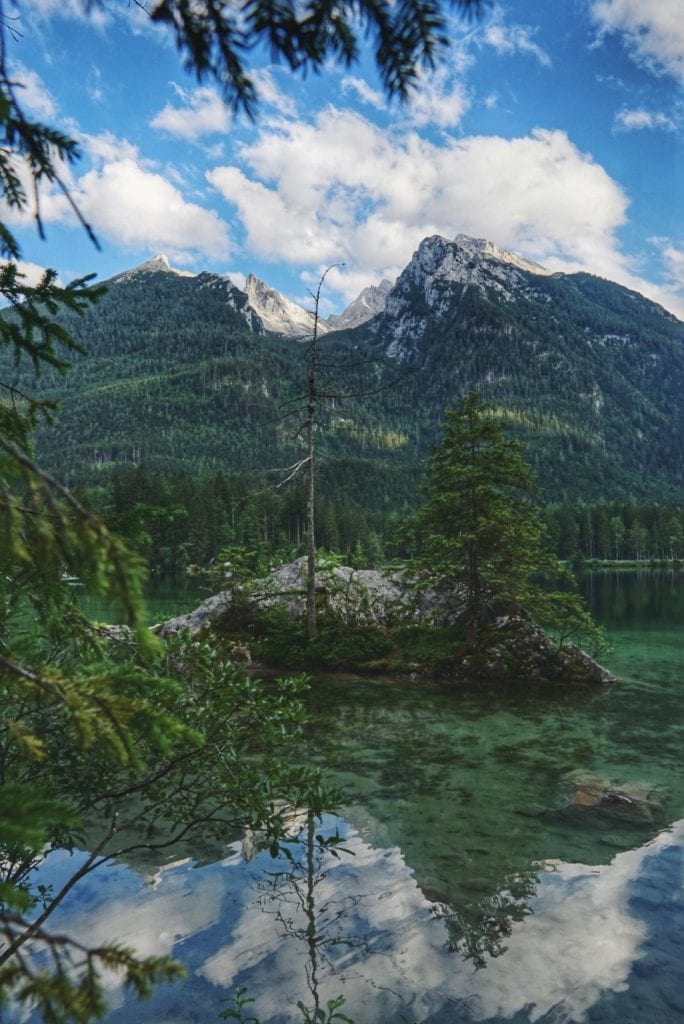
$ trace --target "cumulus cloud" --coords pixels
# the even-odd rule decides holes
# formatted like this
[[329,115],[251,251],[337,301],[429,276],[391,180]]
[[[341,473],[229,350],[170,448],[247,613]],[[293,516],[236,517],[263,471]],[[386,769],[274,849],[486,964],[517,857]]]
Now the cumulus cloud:
[[[41,281],[46,271],[45,267],[32,262],[20,260],[13,262],[22,278],[22,284],[32,287],[36,287]],[[0,266],[5,266],[9,261],[2,259],[0,262]],[[58,283],[63,283],[57,278]]]
[[343,260],[347,266],[335,276],[346,297],[354,297],[358,283],[396,275],[423,237],[436,233],[451,236],[461,232],[485,237],[557,269],[587,269],[616,279],[628,272],[616,242],[616,232],[625,221],[628,201],[624,191],[590,155],[581,152],[562,131],[537,130],[528,136],[511,140],[495,136],[474,136],[435,145],[412,131],[390,136],[356,113],[327,108],[312,123],[282,122],[263,131],[254,143],[242,149],[243,167],[219,166],[208,174],[209,181],[236,209],[247,235],[247,244],[258,256],[310,268]]
[[671,118],[661,112],[651,111],[641,108],[628,109],[624,108],[615,115],[615,127],[629,131],[645,129],[663,129],[669,131],[676,131],[676,124]]
[[636,61],[657,73],[666,73],[684,82],[684,22],[680,0],[593,0],[590,10],[601,33],[618,33],[622,34],[627,47]]
[[182,106],[167,105],[150,121],[151,127],[188,142],[195,142],[203,136],[227,132],[232,118],[228,108],[214,88],[202,87],[187,91],[174,84],[174,89],[182,101]]
[[517,24],[509,25],[505,24],[502,12],[497,10],[492,20],[484,29],[481,38],[485,44],[494,48],[497,53],[504,55],[519,53],[532,56],[543,66],[551,66],[552,61],[547,52],[535,41],[536,29],[532,27]]
[[[230,253],[228,228],[216,212],[185,199],[180,181],[177,186],[170,180],[171,174],[162,174],[151,162],[143,160],[135,146],[108,133],[100,135],[84,135],[81,140],[92,167],[78,178],[68,165],[59,164],[61,176],[78,208],[99,236],[130,248],[164,251],[180,262],[190,262],[201,256],[219,260]],[[63,223],[75,225],[73,210],[64,195],[57,188],[43,189],[40,200],[43,223]],[[18,211],[3,206],[2,215],[10,224],[28,224],[35,214],[31,202],[25,209]],[[19,172],[26,177],[26,167],[18,167]]]
[[128,154],[122,158],[90,171],[80,178],[74,190],[74,198],[79,208],[96,231],[116,242],[131,248],[145,248],[156,251],[164,250],[181,262],[187,261],[194,254],[202,254],[214,258],[224,257],[229,250],[228,229],[215,212],[185,200],[181,192],[162,175],[147,169]]

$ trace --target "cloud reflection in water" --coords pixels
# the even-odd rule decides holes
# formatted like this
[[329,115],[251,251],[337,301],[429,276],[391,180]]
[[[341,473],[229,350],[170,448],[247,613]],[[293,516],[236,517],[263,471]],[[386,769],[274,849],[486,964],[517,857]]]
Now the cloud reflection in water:
[[[445,922],[437,920],[398,848],[375,849],[350,828],[343,843],[354,854],[316,864],[315,913],[319,992],[323,1000],[344,993],[346,1012],[361,1024],[398,1022],[404,1019],[454,1024],[455,1020],[505,1021],[518,1014],[516,1021],[581,1021],[606,991],[623,992],[649,932],[649,924],[630,910],[630,889],[649,867],[645,862],[675,844],[684,849],[684,821],[642,847],[616,855],[608,866],[556,863],[553,871],[541,871],[530,917],[512,925],[506,953],[481,970],[449,951]],[[235,853],[220,863],[194,870],[181,865],[163,873],[154,887],[122,865],[96,872],[54,918],[60,929],[95,942],[113,938],[134,945],[141,954],[174,953],[189,966],[189,978],[178,986],[161,986],[149,1003],[132,1005],[114,977],[109,979],[113,1021],[135,1019],[136,1024],[172,1020],[177,1024],[217,1019],[221,1001],[237,983],[246,984],[256,1000],[251,1009],[264,1023],[297,1020],[296,1001],[311,1005],[311,988],[306,979],[311,950],[306,938],[305,872],[292,879],[286,864],[261,855],[248,865]]]

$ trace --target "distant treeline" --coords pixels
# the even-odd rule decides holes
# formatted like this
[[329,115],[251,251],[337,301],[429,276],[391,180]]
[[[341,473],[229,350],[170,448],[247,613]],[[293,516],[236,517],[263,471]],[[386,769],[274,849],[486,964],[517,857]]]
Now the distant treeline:
[[[87,489],[84,494],[90,506],[103,515],[111,527],[147,559],[153,572],[183,571],[188,565],[208,566],[224,547],[239,546],[251,551],[254,568],[266,568],[276,559],[293,559],[304,551],[305,527],[305,479],[297,477],[282,488],[255,474],[229,476],[220,472],[200,479],[183,474],[168,476],[141,467],[116,471],[105,486]],[[317,501],[316,530],[318,547],[340,553],[357,567],[376,566],[386,559],[382,538],[390,537],[408,510],[366,512],[358,502],[342,493],[333,498],[321,493]]]
[[684,557],[684,507],[671,504],[642,504],[634,502],[610,502],[591,504],[552,504],[545,508],[549,542],[558,557],[568,559],[579,554],[588,559],[609,559],[643,561],[680,559]]
[[[269,479],[251,474],[230,475],[219,473],[197,479],[185,474],[169,476],[140,467],[116,470],[106,485],[85,491],[86,498],[131,545],[145,556],[154,572],[184,571],[188,565],[208,566],[226,547],[239,546],[250,552],[254,569],[266,569],[273,561],[292,559],[304,551],[305,517],[304,477],[296,477],[282,488]],[[389,558],[407,555],[397,542],[397,529],[421,500],[416,479],[398,480],[396,473],[385,483],[371,468],[364,478],[364,463],[356,461],[351,465],[338,464],[321,470],[316,529],[318,547],[337,553],[357,568],[378,566]],[[614,559],[643,561],[684,559],[684,507],[670,504],[642,504],[634,502],[608,502],[592,504],[551,504],[544,509],[550,547],[559,558]]]

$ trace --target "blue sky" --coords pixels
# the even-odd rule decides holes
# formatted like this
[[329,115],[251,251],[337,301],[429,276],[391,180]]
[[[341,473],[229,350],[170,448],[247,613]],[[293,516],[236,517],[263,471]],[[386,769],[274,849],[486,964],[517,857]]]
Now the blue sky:
[[80,139],[83,158],[67,172],[73,196],[98,235],[103,251],[93,249],[61,196],[45,189],[41,201],[48,241],[38,240],[29,215],[4,214],[18,233],[27,265],[55,267],[63,280],[94,270],[101,280],[163,251],[178,268],[229,273],[238,283],[251,271],[296,301],[306,302],[307,290],[327,265],[343,262],[327,277],[326,310],[340,309],[365,286],[400,273],[423,236],[464,233],[485,238],[557,270],[587,270],[638,289],[684,318],[684,149],[684,19],[680,0],[514,0],[493,6],[477,24],[454,20],[452,47],[436,71],[426,74],[411,104],[386,103],[369,59],[350,69],[331,66],[322,74],[297,77],[278,66],[254,63],[262,103],[256,124],[230,114],[214,87],[200,86],[184,72],[171,40],[127,0],[109,0],[99,14],[86,18],[80,0],[25,0],[17,4],[19,37],[10,41],[14,77],[23,84],[24,107]]

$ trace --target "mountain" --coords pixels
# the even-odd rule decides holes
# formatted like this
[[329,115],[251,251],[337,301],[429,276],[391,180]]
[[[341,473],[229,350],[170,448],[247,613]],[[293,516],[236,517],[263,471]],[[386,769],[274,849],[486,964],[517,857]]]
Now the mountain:
[[[314,314],[288,299],[250,273],[245,282],[245,293],[251,307],[257,314],[266,330],[299,340],[305,340],[311,336],[314,323]],[[324,321],[319,320],[319,334],[325,334],[329,329]]]
[[[314,314],[286,297],[252,274],[247,277],[243,291],[245,298],[238,298],[234,293],[240,291],[229,277],[206,273],[199,275],[172,267],[166,255],[158,254],[148,260],[111,278],[106,284],[117,287],[132,282],[144,282],[151,275],[162,273],[185,278],[201,278],[204,286],[220,287],[222,281],[230,307],[241,311],[249,327],[257,333],[267,331],[297,340],[305,340],[311,336],[314,320]],[[367,287],[342,313],[319,319],[318,331],[321,336],[333,330],[349,329],[365,323],[384,309],[386,298],[391,288],[391,282],[384,280],[380,285]]]
[[[495,406],[530,447],[529,456],[549,496],[556,490],[589,498],[630,493],[655,497],[682,493],[684,482],[684,325],[666,310],[635,292],[590,274],[554,274],[488,242],[460,235],[451,241],[436,235],[423,241],[389,295],[384,312],[358,333],[371,331],[386,355],[407,371],[406,399],[420,408],[428,393],[430,410],[439,414],[469,388],[477,390]],[[430,414],[421,417],[427,427]]]
[[128,270],[121,272],[110,279],[110,283],[121,284],[136,280],[137,278],[144,279],[147,275],[159,272],[172,274],[181,277],[185,277],[189,278],[196,277],[194,273],[171,267],[168,257],[164,254],[160,253],[140,264]]
[[[305,340],[312,335],[314,320],[313,310],[306,310],[250,274],[246,280],[245,291],[252,309],[257,313],[266,329],[290,338]],[[319,337],[333,331],[349,329],[367,322],[384,309],[387,296],[392,287],[389,281],[383,280],[379,286],[370,286],[362,290],[358,297],[340,314],[334,314],[326,318],[319,318],[318,329]]]
[[331,314],[326,321],[329,328],[333,330],[347,330],[361,325],[369,321],[385,309],[388,296],[392,289],[392,283],[385,279],[377,286],[370,286],[362,290],[358,297],[340,314]]
[[[369,289],[332,323],[322,340],[323,389],[332,397],[319,408],[319,446],[327,458],[319,463],[326,488],[341,500],[359,496],[370,507],[391,512],[416,503],[422,461],[439,436],[444,413],[472,388],[481,392],[527,446],[545,498],[681,500],[684,493],[684,324],[636,292],[588,274],[554,274],[489,242],[460,235],[451,240],[436,235],[423,241],[394,286]],[[261,471],[291,466],[301,458],[299,401],[306,384],[306,346],[293,345],[292,323],[303,325],[298,308],[252,277],[242,292],[225,276],[175,272],[164,258],[157,257],[112,279],[105,297],[82,317],[65,315],[64,324],[91,355],[75,361],[69,375],[46,373],[39,383],[43,393],[62,402],[58,427],[39,431],[38,450],[44,465],[72,483],[105,479],[115,466],[142,463],[165,472]],[[14,369],[7,361],[1,378],[25,391],[33,386],[31,368]]]

